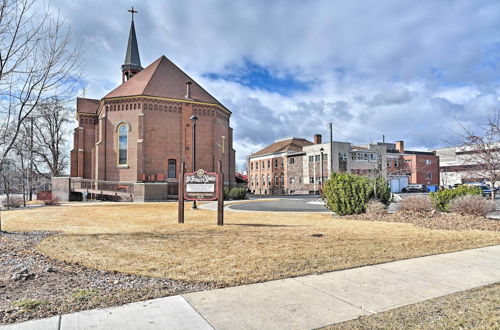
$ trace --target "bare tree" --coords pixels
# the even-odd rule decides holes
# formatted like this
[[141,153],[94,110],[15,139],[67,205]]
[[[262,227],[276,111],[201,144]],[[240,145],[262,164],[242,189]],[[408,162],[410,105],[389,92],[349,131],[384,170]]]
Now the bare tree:
[[457,156],[463,164],[464,169],[467,169],[468,175],[477,179],[488,180],[491,184],[491,197],[495,201],[495,185],[500,179],[500,108],[494,114],[487,117],[485,124],[480,125],[479,129],[475,131],[462,125],[463,134],[461,134],[462,140],[461,146],[457,152]]
[[33,150],[34,158],[34,169],[38,174],[48,178],[63,174],[65,169],[68,164],[68,136],[69,132],[68,128],[70,111],[59,98],[54,98],[38,105],[34,113],[33,129],[33,138],[34,146]]
[[66,28],[63,20],[47,11],[37,12],[33,5],[35,0],[0,0],[0,170],[20,133],[22,125],[32,113],[39,103],[44,102],[55,95],[61,97],[72,92],[80,72],[79,67],[80,47],[74,47],[70,45],[70,31]]

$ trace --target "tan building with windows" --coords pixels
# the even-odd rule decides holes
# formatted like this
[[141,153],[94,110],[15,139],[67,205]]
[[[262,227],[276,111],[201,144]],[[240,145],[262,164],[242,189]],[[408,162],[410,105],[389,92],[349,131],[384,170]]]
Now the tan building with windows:
[[[322,183],[327,180],[331,172],[344,172],[371,177],[381,176],[390,180],[395,178],[406,177],[405,183],[420,183],[428,185],[437,185],[439,181],[439,158],[431,152],[411,151],[404,150],[404,144],[401,140],[396,143],[377,143],[360,146],[355,146],[348,142],[334,141],[330,150],[330,143],[322,143],[321,135],[315,134],[313,143],[304,139],[294,138],[279,140],[248,158],[248,168],[249,190],[253,193],[259,195],[288,194],[318,194],[322,188]],[[331,148],[333,151],[333,157],[329,156]]]
[[364,175],[381,173],[386,176],[386,171],[381,165],[385,160],[385,148],[375,145],[371,145],[367,147],[354,147],[350,143],[334,141],[332,146],[333,152],[333,158],[329,157],[330,151],[330,143],[322,143],[322,135],[316,134],[313,139],[314,143],[302,138],[291,138],[280,140],[248,157],[248,170],[249,190],[253,193],[259,195],[292,194],[318,194],[324,181],[329,177],[331,164],[334,172],[342,171]]

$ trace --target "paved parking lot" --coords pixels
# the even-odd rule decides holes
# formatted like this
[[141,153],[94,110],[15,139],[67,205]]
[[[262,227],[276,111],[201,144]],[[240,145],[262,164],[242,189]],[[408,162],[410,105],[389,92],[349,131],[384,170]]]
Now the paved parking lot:
[[282,212],[329,212],[323,204],[319,196],[276,196],[272,198],[280,198],[277,200],[262,202],[235,204],[228,207],[234,210],[257,211]]

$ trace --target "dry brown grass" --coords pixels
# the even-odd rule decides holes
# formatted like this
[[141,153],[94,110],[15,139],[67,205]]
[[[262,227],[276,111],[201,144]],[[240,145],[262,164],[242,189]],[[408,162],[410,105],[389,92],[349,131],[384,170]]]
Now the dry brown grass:
[[324,330],[357,329],[498,329],[500,322],[500,314],[499,310],[500,302],[500,282],[492,285],[465,291],[398,308],[393,310],[370,316],[364,316],[357,319],[324,328]]
[[[496,244],[500,244],[500,233],[484,231],[449,231],[421,228],[410,224],[355,220],[331,217],[324,213],[307,214],[260,212],[226,212],[225,227],[216,227],[216,212],[201,210],[192,211],[186,204],[186,221],[184,225],[177,224],[177,203],[124,204],[106,205],[94,204],[51,207],[20,211],[2,212],[6,230],[15,231],[42,230],[59,231],[63,234],[49,237],[39,245],[40,251],[48,256],[100,269],[187,281],[212,282],[220,286],[235,285],[329,271],[419,256]],[[313,238],[312,234],[323,234]]]

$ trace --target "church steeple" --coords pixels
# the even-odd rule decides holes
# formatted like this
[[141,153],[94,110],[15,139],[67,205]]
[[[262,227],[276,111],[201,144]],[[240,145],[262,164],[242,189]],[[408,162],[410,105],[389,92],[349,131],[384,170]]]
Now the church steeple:
[[132,6],[132,10],[127,10],[132,14],[132,18],[129,36],[127,49],[124,63],[122,66],[122,82],[124,82],[132,77],[136,74],[143,69],[140,59],[135,30],[134,21],[134,13],[138,13]]

